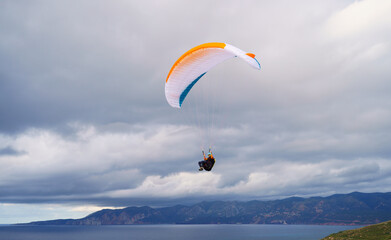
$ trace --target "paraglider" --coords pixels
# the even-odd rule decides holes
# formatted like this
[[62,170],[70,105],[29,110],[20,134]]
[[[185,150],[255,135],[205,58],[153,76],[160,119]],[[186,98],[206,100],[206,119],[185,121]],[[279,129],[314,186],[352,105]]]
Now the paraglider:
[[198,162],[200,169],[199,167],[199,171],[205,170],[206,171],[211,171],[215,163],[215,159],[211,151],[211,149],[209,149],[209,151],[207,155],[208,156],[206,159],[205,153],[206,152],[202,151],[204,160],[199,162]]
[[247,53],[231,45],[223,43],[213,42],[215,43],[208,43],[202,44],[191,49],[181,56],[173,65],[166,79],[165,90],[165,95],[168,102],[172,107],[181,108],[182,105],[186,97],[194,85],[212,68],[218,64],[230,58],[238,57],[245,61],[254,68],[260,70],[260,63],[255,59],[255,55],[251,53]]
[[[168,74],[165,85],[165,93],[166,99],[170,106],[177,108],[181,108],[185,99],[193,87],[206,73],[208,71],[218,64],[230,58],[237,57],[245,61],[252,67],[259,70],[261,67],[254,54],[246,52],[229,44],[217,42],[212,42],[199,45],[189,50],[180,57],[174,64]],[[210,168],[206,167],[200,165],[200,170],[204,169],[210,171],[213,166],[215,160],[210,151],[208,155],[213,157],[213,163]],[[204,161],[206,160],[205,155],[203,150],[204,157]]]

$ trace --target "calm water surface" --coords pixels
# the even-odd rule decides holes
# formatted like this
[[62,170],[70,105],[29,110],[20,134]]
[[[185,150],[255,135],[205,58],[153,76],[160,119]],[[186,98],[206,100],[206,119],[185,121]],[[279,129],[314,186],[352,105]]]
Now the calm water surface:
[[133,240],[226,240],[318,240],[332,233],[359,227],[355,226],[324,226],[302,225],[130,225],[125,226],[0,226],[0,240],[87,240],[91,239],[96,240],[122,240],[126,239]]

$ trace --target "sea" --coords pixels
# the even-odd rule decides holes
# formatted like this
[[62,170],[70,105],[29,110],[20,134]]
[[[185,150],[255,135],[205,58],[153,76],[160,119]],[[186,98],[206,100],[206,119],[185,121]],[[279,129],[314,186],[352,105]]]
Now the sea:
[[334,226],[312,225],[215,225],[211,225],[127,225],[93,226],[39,226],[5,225],[0,225],[0,240],[100,240],[318,240],[330,234],[345,230],[357,228],[361,226]]

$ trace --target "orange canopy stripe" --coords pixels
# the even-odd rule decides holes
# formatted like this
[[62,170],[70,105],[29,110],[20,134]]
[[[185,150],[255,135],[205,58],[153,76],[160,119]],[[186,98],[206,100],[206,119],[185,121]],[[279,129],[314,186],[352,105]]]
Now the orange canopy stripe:
[[174,64],[170,70],[166,79],[166,83],[167,82],[172,72],[177,66],[184,58],[192,53],[201,49],[208,48],[220,48],[224,49],[226,45],[225,43],[213,42],[212,43],[208,43],[202,44],[193,48],[189,50],[180,57]]

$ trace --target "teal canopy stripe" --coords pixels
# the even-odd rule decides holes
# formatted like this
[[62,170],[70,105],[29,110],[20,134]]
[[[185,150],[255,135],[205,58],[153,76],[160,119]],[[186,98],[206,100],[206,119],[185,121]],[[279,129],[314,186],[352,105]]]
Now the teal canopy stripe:
[[190,84],[187,87],[182,93],[180,96],[179,103],[180,108],[184,100],[188,94],[189,92],[192,88],[198,81],[198,80],[206,74],[206,72],[202,74],[198,77]]

